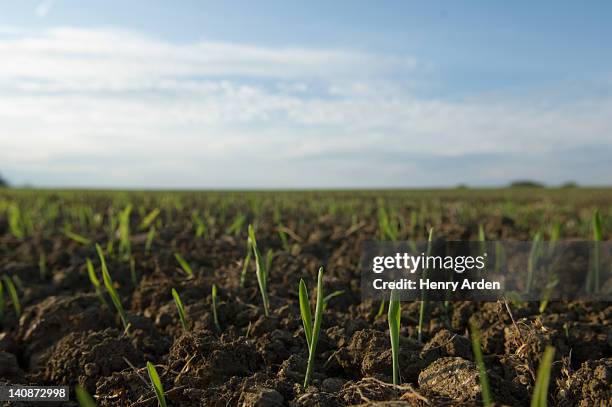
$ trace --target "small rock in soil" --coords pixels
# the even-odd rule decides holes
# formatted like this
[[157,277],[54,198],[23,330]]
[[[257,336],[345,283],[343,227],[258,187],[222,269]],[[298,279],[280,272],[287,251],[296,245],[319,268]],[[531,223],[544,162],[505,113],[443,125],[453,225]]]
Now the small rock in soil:
[[476,365],[472,362],[459,357],[445,357],[437,360],[431,364],[421,372],[418,379],[418,383],[421,390],[448,397],[454,400],[462,402],[477,400],[480,396],[479,374]]
[[242,393],[239,404],[242,407],[282,407],[283,405],[284,399],[282,395],[274,389],[266,388],[255,388],[255,389]]

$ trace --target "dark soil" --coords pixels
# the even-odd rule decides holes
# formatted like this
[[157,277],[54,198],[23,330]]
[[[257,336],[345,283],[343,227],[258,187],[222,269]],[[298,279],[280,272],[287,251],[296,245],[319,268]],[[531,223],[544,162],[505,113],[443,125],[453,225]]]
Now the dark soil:
[[[19,238],[11,235],[7,221],[0,210],[0,274],[19,276],[23,286],[20,291],[23,314],[18,320],[7,296],[4,322],[0,327],[0,383],[59,385],[83,385],[101,406],[157,406],[145,367],[147,360],[156,365],[170,406],[334,406],[357,405],[396,406],[481,405],[479,378],[467,332],[470,319],[480,327],[487,369],[496,405],[529,405],[537,368],[546,345],[556,347],[549,396],[550,405],[573,406],[612,406],[612,307],[609,303],[554,302],[540,315],[537,303],[509,303],[511,316],[503,303],[456,302],[448,315],[440,303],[431,304],[423,343],[416,342],[418,303],[402,303],[400,354],[402,386],[391,386],[391,354],[386,313],[376,318],[379,303],[361,300],[358,263],[363,241],[379,238],[375,210],[357,203],[373,201],[357,195],[336,198],[338,209],[330,210],[330,199],[323,214],[316,206],[317,199],[310,196],[296,198],[295,208],[286,203],[282,216],[289,247],[283,245],[271,209],[255,215],[243,198],[222,205],[213,199],[209,206],[185,197],[181,206],[166,210],[149,254],[145,252],[146,231],[137,230],[143,216],[163,200],[139,200],[143,210],[131,213],[131,252],[136,263],[137,285],[131,282],[129,263],[115,255],[107,256],[108,266],[129,316],[130,330],[125,333],[114,310],[103,307],[88,279],[84,261],[89,257],[100,270],[93,244],[83,245],[63,235],[56,226]],[[564,237],[580,237],[593,205],[611,205],[607,194],[588,204],[559,200],[543,209],[540,199],[518,201],[527,209],[503,215],[501,203],[462,198],[436,201],[441,209],[437,219],[422,218],[413,238],[423,238],[429,225],[435,225],[438,237],[449,239],[476,239],[478,218],[485,223],[486,236],[526,241],[544,214],[565,223]],[[325,293],[341,290],[345,293],[331,300],[325,312],[311,387],[302,388],[308,354],[299,310],[297,290],[300,277],[307,282],[314,307],[316,272],[321,265],[325,265]],[[246,248],[246,224],[257,221],[258,247],[274,252],[269,279],[271,315],[265,318],[252,263],[244,287],[239,284]],[[105,246],[109,235],[104,226],[113,204],[101,194],[87,201],[103,220],[76,231]],[[196,209],[211,212],[206,235],[196,238],[191,213]],[[186,309],[190,331],[182,330],[171,294],[172,287],[179,292]],[[182,253],[194,270],[194,278],[187,278],[174,259],[174,252]],[[221,332],[216,328],[211,311],[213,283],[219,287],[218,315]],[[465,220],[458,208],[462,201],[481,208],[478,217]],[[248,220],[237,234],[226,230],[236,215],[243,212]],[[41,251],[45,251],[47,274],[41,277],[38,265]],[[351,205],[359,207],[359,217],[350,216]],[[59,226],[67,214],[55,221]],[[79,200],[62,198],[73,204]]]

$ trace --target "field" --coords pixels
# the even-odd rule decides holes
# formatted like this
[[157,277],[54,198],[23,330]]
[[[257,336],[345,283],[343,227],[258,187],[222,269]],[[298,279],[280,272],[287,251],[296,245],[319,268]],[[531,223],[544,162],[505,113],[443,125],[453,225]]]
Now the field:
[[[480,224],[487,240],[532,240],[537,231],[546,239],[592,239],[594,211],[601,213],[602,240],[612,238],[612,189],[556,189],[526,188],[493,190],[285,192],[157,192],[49,191],[0,189],[0,271],[4,294],[0,311],[0,383],[69,385],[75,401],[74,386],[79,384],[102,406],[154,406],[159,404],[146,365],[151,362],[159,376],[166,404],[177,406],[340,406],[392,402],[383,405],[482,405],[480,362],[474,356],[470,324],[478,331],[492,399],[499,405],[530,405],[544,349],[549,345],[555,349],[548,389],[544,388],[548,405],[611,406],[612,356],[612,305],[600,302],[552,302],[542,309],[540,302],[477,302],[429,303],[423,320],[422,339],[418,341],[420,302],[402,302],[399,310],[398,383],[393,385],[393,362],[387,308],[361,298],[359,262],[363,243],[370,240],[426,240],[431,227],[437,239],[478,241]],[[308,290],[313,322],[303,323],[298,291],[301,278]],[[314,335],[304,335],[319,323],[321,328],[312,355],[310,386],[303,386]],[[317,271],[324,266],[322,285],[325,302],[317,294]],[[247,244],[250,224],[257,244]],[[109,272],[103,276],[102,257]]]

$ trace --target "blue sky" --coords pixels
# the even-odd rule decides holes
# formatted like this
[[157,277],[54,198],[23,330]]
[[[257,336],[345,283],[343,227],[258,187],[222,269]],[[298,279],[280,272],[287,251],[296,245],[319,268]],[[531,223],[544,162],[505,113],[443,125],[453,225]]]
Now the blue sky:
[[500,185],[521,177],[555,184],[570,180],[592,185],[610,184],[612,171],[612,31],[610,2],[516,2],[494,5],[487,2],[280,2],[225,2],[89,1],[86,8],[81,1],[0,1],[0,170],[11,182],[47,186],[147,188],[262,188],[451,186],[461,183],[478,186]]

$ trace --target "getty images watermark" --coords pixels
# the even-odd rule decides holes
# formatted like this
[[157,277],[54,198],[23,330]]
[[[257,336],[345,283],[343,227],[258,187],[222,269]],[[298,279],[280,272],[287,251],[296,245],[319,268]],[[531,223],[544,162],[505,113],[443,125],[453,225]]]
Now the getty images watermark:
[[499,241],[471,242],[438,240],[433,242],[367,242],[361,260],[361,285],[363,298],[388,299],[392,290],[398,291],[400,299],[405,301],[418,300],[424,296],[429,300],[467,300],[490,301],[505,298],[527,301],[562,300],[612,301],[612,242],[575,241],[535,242]]

